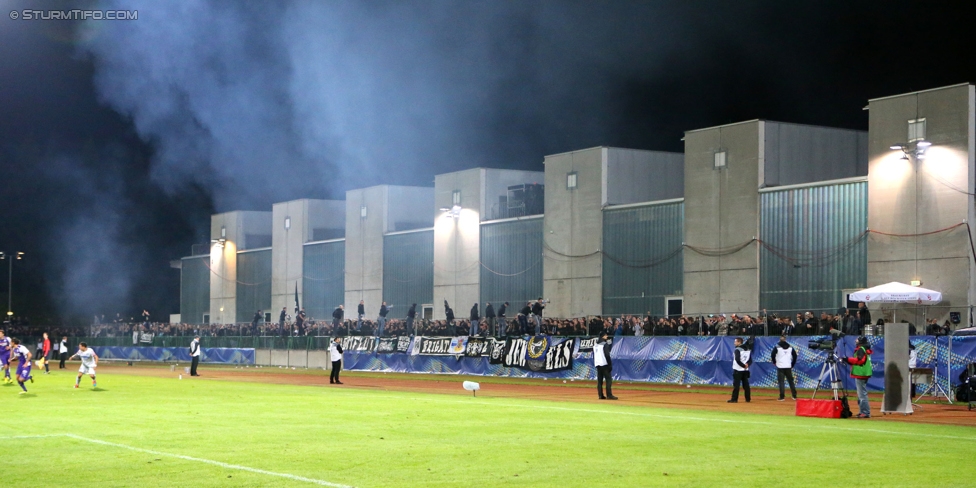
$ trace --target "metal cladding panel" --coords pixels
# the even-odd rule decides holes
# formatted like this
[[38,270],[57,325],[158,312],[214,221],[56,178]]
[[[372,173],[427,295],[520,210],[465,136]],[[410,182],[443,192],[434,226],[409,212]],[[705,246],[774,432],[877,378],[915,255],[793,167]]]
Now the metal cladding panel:
[[[481,266],[480,273],[481,287],[480,298],[482,315],[487,302],[491,303],[496,311],[506,301],[510,303],[507,317],[514,317],[516,313],[526,302],[543,296],[543,218],[512,221],[485,224],[481,226]],[[464,304],[467,311],[472,304]]]
[[[345,256],[345,240],[340,241],[304,245],[302,306],[305,308],[307,316],[312,319],[329,321],[334,309],[344,301]],[[277,320],[280,312],[276,310],[272,315],[273,320]],[[293,304],[289,309],[289,314],[294,309]]]
[[203,315],[209,313],[210,299],[210,270],[208,266],[209,255],[204,256],[183,258],[181,266],[181,287],[180,310],[182,323],[203,324]]
[[[434,230],[425,230],[416,232],[388,235],[384,235],[383,272],[383,300],[394,307],[390,317],[405,317],[408,309],[412,303],[418,303],[418,315],[420,311],[420,306],[433,303],[434,249]],[[371,314],[377,313],[380,304],[376,304],[367,312]]]
[[832,128],[773,122],[765,122],[764,161],[764,185],[771,186],[800,184],[867,175],[867,132]]
[[653,315],[665,315],[665,296],[682,295],[683,283],[683,258],[682,245],[684,230],[684,202],[605,211],[603,218],[603,313],[607,315],[628,314],[642,314],[649,312]]
[[839,307],[846,306],[842,290],[865,287],[867,279],[867,182],[839,184],[761,193],[761,238],[763,242],[760,253],[760,303],[762,308],[772,311],[803,310],[835,312]]
[[250,322],[256,310],[269,311],[271,306],[272,252],[268,250],[241,252],[237,254],[237,299],[236,316],[238,322]]

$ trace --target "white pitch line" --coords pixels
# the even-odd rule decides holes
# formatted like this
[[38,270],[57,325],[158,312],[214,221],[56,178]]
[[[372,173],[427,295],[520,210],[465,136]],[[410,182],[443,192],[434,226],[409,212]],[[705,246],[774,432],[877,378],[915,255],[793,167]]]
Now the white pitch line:
[[0,440],[5,440],[28,439],[34,439],[56,437],[63,437],[65,434],[49,434],[45,435],[26,435],[10,436],[6,436],[0,437]]
[[61,434],[64,436],[81,441],[150,454],[157,456],[164,456],[213,465],[223,468],[243,471],[270,476],[278,477],[296,481],[337,488],[352,488],[351,486],[284,473],[275,472],[212,460],[201,458],[146,449],[84,437],[72,434]]

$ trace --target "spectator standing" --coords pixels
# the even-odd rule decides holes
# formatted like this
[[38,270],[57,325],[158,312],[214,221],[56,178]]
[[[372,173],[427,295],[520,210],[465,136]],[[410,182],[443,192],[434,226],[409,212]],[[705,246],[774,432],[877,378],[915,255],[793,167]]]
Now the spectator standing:
[[200,356],[201,351],[200,348],[200,337],[198,333],[191,342],[190,347],[191,365],[190,376],[200,376],[197,372]]
[[287,308],[283,307],[279,315],[279,321],[278,323],[279,327],[279,331],[284,331],[287,315]]
[[869,310],[864,302],[860,302],[858,305],[858,316],[862,324],[872,324],[872,319],[871,314]]
[[469,323],[469,336],[474,336],[478,335],[479,329],[478,331],[480,320],[479,305],[476,301],[470,310]]
[[455,317],[453,309],[450,307],[448,302],[445,298],[444,302],[447,331],[448,335],[453,336],[455,335],[455,325],[454,323]]
[[495,335],[496,327],[496,316],[492,303],[488,302],[485,309],[485,317],[487,321],[488,325],[488,335],[493,336]]
[[526,334],[527,335],[529,331],[528,318],[531,313],[531,302],[527,302],[525,306],[521,309],[518,315],[518,319],[522,334]]
[[407,321],[406,325],[407,331],[410,335],[416,335],[414,327],[414,321],[416,317],[416,310],[417,304],[413,303],[409,308],[407,314]]
[[535,320],[535,335],[539,335],[541,332],[542,323],[543,319],[543,311],[546,305],[544,300],[540,296],[534,304],[533,302],[531,310]]
[[360,299],[357,309],[357,326],[356,328],[357,332],[361,332],[362,328],[363,320],[365,316],[365,310],[364,301]]
[[499,337],[504,337],[507,333],[508,324],[506,315],[509,302],[504,302],[499,309],[497,313],[497,317],[499,325],[498,334]]
[[332,314],[333,320],[333,330],[334,332],[338,330],[343,321],[344,312],[343,305],[341,304],[335,308]]
[[744,347],[742,338],[736,337],[734,340],[735,347],[732,365],[733,371],[733,389],[732,396],[728,403],[737,403],[740,389],[740,384],[744,392],[745,400],[747,403],[751,401],[751,394],[749,382],[749,367],[751,364],[751,351]]
[[383,301],[379,310],[379,315],[377,321],[377,327],[375,333],[376,337],[383,337],[388,314],[390,308],[385,301]]
[[798,354],[786,340],[786,336],[781,336],[779,343],[771,350],[771,361],[776,365],[777,371],[777,380],[779,388],[779,401],[785,401],[784,379],[787,380],[790,388],[792,399],[796,401],[797,395],[795,385],[795,381],[792,370],[795,366]]

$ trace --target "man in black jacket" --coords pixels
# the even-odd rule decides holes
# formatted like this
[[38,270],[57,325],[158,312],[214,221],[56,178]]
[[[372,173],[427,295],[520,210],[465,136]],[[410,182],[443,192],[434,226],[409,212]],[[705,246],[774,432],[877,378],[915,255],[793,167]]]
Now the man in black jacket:
[[284,330],[285,324],[287,317],[287,308],[283,307],[280,313],[279,318],[279,332]]
[[376,337],[381,337],[384,335],[384,331],[387,317],[390,308],[384,300],[380,306],[378,321],[377,319]]
[[862,302],[858,304],[858,316],[862,325],[867,325],[872,323],[871,314],[865,303]]
[[479,305],[476,301],[470,311],[469,322],[469,336],[474,336],[478,335],[479,330],[480,316],[479,309]]
[[498,335],[500,337],[506,336],[507,330],[507,319],[506,315],[509,304],[508,302],[504,302],[500,308],[497,314],[499,324]]
[[545,302],[540,296],[537,301],[532,304],[531,309],[533,315],[535,320],[535,335],[539,335],[541,333],[543,308],[545,308]]
[[307,315],[302,307],[296,314],[295,320],[296,330],[296,335],[304,335],[305,331],[305,323]]
[[488,323],[488,335],[493,336],[495,335],[495,325],[496,315],[492,303],[488,302],[485,309],[485,317]]
[[362,331],[363,320],[365,315],[364,301],[360,299],[357,309],[357,333]]
[[332,315],[333,319],[333,333],[337,335],[340,325],[342,324],[344,316],[344,307],[341,303],[339,306],[335,308]]
[[779,389],[779,401],[785,401],[784,379],[787,380],[790,388],[792,399],[796,400],[797,396],[794,377],[792,371],[797,360],[797,352],[786,340],[786,336],[781,336],[779,343],[771,350],[771,361],[776,365],[777,371],[777,378]]
[[456,331],[454,322],[455,318],[454,311],[449,305],[448,301],[445,298],[444,302],[445,312],[445,316],[447,324],[447,331],[449,336],[454,336]]
[[415,335],[415,331],[413,328],[414,321],[416,317],[416,310],[417,304],[413,303],[409,308],[407,314],[407,321],[406,326],[407,332],[411,335]]
[[[615,400],[618,398],[612,395],[612,364],[611,355],[612,341],[608,339],[608,333],[602,332],[593,349],[594,365],[597,371],[597,376],[598,398],[603,399]],[[604,380],[606,383],[606,395],[604,395],[603,388]]]
[[531,302],[527,302],[525,306],[521,309],[518,315],[518,318],[521,329],[521,334],[527,335],[529,332],[528,317],[531,313]]
[[257,310],[252,319],[252,329],[253,331],[257,331],[258,325],[261,320],[263,320],[263,314],[262,310]]

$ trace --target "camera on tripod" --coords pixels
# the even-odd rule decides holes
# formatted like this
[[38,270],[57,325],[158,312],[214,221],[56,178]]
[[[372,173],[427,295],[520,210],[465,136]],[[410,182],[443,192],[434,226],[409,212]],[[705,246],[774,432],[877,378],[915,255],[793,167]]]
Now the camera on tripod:
[[835,340],[831,338],[823,338],[825,339],[813,340],[808,341],[808,348],[812,350],[818,350],[833,351],[837,345]]

